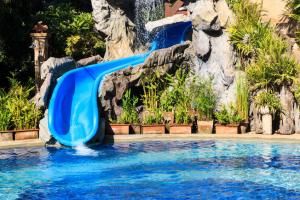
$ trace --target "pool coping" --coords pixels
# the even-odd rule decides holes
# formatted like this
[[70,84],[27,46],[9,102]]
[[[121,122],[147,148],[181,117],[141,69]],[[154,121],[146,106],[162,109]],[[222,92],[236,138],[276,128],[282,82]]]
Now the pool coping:
[[[242,141],[261,142],[265,142],[288,143],[293,143],[300,144],[300,134],[286,135],[281,135],[277,134],[271,135],[266,135],[251,133],[245,134],[148,134],[126,135],[106,135],[104,139],[104,143],[112,143],[131,142],[135,142],[158,141],[190,141],[213,140]],[[0,149],[18,148],[27,147],[41,147],[46,145],[42,140],[38,139],[27,139],[29,140],[24,140],[8,141],[0,142]]]
[[265,142],[269,142],[292,143],[296,143],[300,144],[300,134],[286,135],[281,135],[277,134],[271,135],[267,135],[251,133],[246,134],[178,134],[174,135],[166,134],[157,134],[125,135],[109,135],[105,136],[104,141],[106,143],[132,142],[155,141],[189,141],[210,140],[223,140],[244,141]]
[[0,144],[0,149],[19,148],[24,147],[38,147],[45,146],[45,144],[42,140],[38,139],[28,139],[26,140],[22,140],[6,141],[1,141]]

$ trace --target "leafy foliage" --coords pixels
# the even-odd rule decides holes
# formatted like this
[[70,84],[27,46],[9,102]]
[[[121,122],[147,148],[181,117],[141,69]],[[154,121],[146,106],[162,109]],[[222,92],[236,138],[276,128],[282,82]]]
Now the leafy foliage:
[[238,77],[237,82],[237,86],[236,84],[237,90],[237,98],[236,103],[237,107],[237,111],[239,115],[243,120],[247,120],[248,119],[249,111],[249,91],[248,87],[247,82],[245,79],[245,77]]
[[289,12],[287,13],[287,17],[289,17],[293,23],[294,22],[295,27],[295,34],[297,43],[300,44],[300,25],[299,27],[300,21],[300,1],[298,0],[286,0],[287,4],[286,7],[287,7]]
[[2,90],[0,90],[0,130],[8,130],[11,126],[11,114],[8,109],[7,110],[6,104],[8,101],[8,97],[4,91]]
[[201,120],[212,120],[213,118],[213,113],[215,109],[217,101],[217,96],[214,91],[212,85],[212,79],[205,79],[198,77],[194,77],[192,81],[189,86],[190,90],[191,100],[191,105],[198,113],[198,118]]
[[248,0],[242,0],[238,1],[229,1],[230,4],[237,16],[237,23],[230,28],[231,42],[238,53],[242,64],[246,72],[251,91],[266,89],[274,91],[278,91],[282,85],[291,85],[295,83],[299,72],[299,67],[295,60],[291,56],[288,52],[288,45],[276,32],[268,23],[263,23],[260,18],[261,12],[261,6],[258,4],[252,3]]
[[29,100],[32,91],[35,87],[25,86],[21,86],[19,81],[11,77],[10,80],[11,88],[7,94],[3,91],[0,92],[0,130],[6,130],[11,128],[18,129],[25,129],[36,128],[40,119],[42,112],[37,108],[36,108],[34,103]]
[[95,36],[95,34],[88,33],[82,36],[78,35],[73,35],[68,37],[67,39],[65,51],[66,55],[76,58],[81,58],[91,56],[100,53],[100,54],[104,54],[105,43],[101,40]]
[[136,108],[136,106],[138,102],[138,98],[134,96],[132,96],[131,91],[132,90],[127,90],[122,100],[122,106],[123,110],[118,120],[118,123],[131,124],[135,124],[139,122],[139,119],[138,114]]
[[50,44],[52,55],[56,56],[60,56],[65,54],[71,56],[75,57],[77,59],[81,58],[85,56],[90,56],[99,53],[103,54],[104,50],[104,42],[97,35],[93,30],[93,19],[91,13],[77,11],[71,4],[59,3],[61,4],[51,5],[44,11],[38,12],[37,17],[38,20],[42,20],[44,22],[48,25],[51,36]]
[[281,105],[279,100],[277,96],[276,98],[276,95],[270,91],[264,91],[260,93],[255,97],[255,103],[256,107],[260,109],[261,108],[267,108],[273,113],[280,110],[281,109]]
[[144,79],[143,84],[144,93],[143,98],[143,103],[146,111],[148,111],[144,113],[143,119],[144,123],[161,123],[163,114],[163,112],[174,112],[175,118],[175,122],[179,124],[185,124],[191,122],[191,117],[189,113],[191,106],[191,101],[190,94],[187,88],[186,81],[189,76],[187,67],[183,66],[178,69],[174,75],[167,74],[166,77],[160,77],[157,75],[149,76]]
[[242,121],[242,117],[239,115],[237,110],[233,103],[228,106],[223,105],[220,111],[215,113],[216,118],[219,123],[224,125],[229,124],[237,124],[241,122]]
[[168,102],[169,108],[173,106],[174,112],[175,123],[180,124],[187,124],[191,121],[191,117],[189,113],[189,111],[191,108],[191,98],[189,91],[187,90],[187,86],[186,82],[189,76],[188,71],[188,69],[183,66],[177,70],[174,77],[170,76],[172,75],[167,75],[166,79],[170,90],[169,94],[170,96],[169,100],[171,100]]
[[169,112],[174,111],[175,108],[178,103],[184,101],[184,99],[187,99],[186,80],[188,77],[188,73],[186,68],[181,67],[176,71],[175,76],[170,74],[167,74],[165,78],[166,87],[167,87],[163,92],[160,98],[160,100],[161,106],[164,111]]
[[174,119],[175,117],[175,123],[178,124],[189,124],[192,120],[192,118],[189,112],[189,107],[186,106],[185,102],[180,102],[183,104],[178,104],[176,107],[175,111],[174,115],[175,113]]
[[163,118],[162,111],[160,108],[155,108],[154,110],[150,112],[151,111],[146,110],[143,114],[143,118],[142,123],[145,124],[161,124],[163,122]]
[[142,99],[145,110],[143,114],[143,123],[146,124],[162,123],[163,117],[161,108],[158,102],[160,95],[161,90],[160,89],[162,83],[158,73],[155,73],[151,75],[153,76],[146,76],[142,78],[143,94]]

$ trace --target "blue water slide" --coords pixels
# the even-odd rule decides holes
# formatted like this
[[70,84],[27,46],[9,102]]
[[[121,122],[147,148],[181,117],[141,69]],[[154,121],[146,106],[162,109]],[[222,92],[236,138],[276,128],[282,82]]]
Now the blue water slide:
[[191,22],[184,22],[170,25],[159,31],[154,38],[149,52],[134,56],[87,66],[85,67],[72,70],[66,73],[58,79],[57,84],[54,90],[50,101],[48,113],[48,123],[49,129],[53,137],[60,143],[67,146],[75,146],[86,143],[92,139],[97,134],[99,125],[98,96],[98,92],[99,86],[106,76],[111,73],[131,66],[135,66],[144,62],[151,52],[160,49],[165,48],[182,43],[185,39],[186,32],[191,28]]

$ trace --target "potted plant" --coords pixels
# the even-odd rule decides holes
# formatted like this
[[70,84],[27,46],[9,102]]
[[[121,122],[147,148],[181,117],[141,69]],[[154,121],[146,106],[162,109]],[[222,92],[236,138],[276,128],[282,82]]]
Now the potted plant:
[[175,123],[174,122],[174,109],[175,101],[176,97],[173,96],[172,88],[168,88],[161,94],[160,101],[161,108],[163,111],[162,116],[163,114],[163,119],[164,123],[171,124]]
[[237,112],[237,111],[234,105],[232,104],[231,104],[228,106],[223,105],[220,111],[215,113],[218,123],[216,125],[216,134],[236,134],[240,133],[239,127],[242,120],[242,119]]
[[41,115],[41,110],[35,106],[35,104],[29,100],[30,95],[34,87],[23,87],[19,82],[12,78],[10,80],[11,84],[11,88],[7,95],[6,109],[7,109],[11,116],[12,129],[14,127],[14,139],[16,140],[33,139],[37,139],[39,130],[37,128]]
[[158,89],[160,85],[160,83],[157,75],[156,74],[152,76],[145,77],[142,80],[143,91],[142,100],[144,107],[144,111],[142,115],[142,134],[164,134],[165,132],[165,124],[163,124],[163,117],[162,110],[159,104],[159,93]]
[[163,118],[161,110],[158,108],[153,111],[147,111],[143,112],[142,134],[165,134],[165,124],[161,123],[163,122]]
[[187,87],[187,80],[189,76],[188,70],[184,68],[179,68],[176,72],[174,77],[167,76],[167,79],[169,83],[171,90],[170,95],[172,98],[170,99],[171,105],[175,108],[174,111],[174,116],[175,124],[170,124],[170,134],[191,134],[192,132],[192,115],[194,115],[194,110],[192,113],[191,110],[192,110],[190,102],[191,100],[191,94]]
[[192,132],[192,126],[191,122],[192,120],[188,107],[184,104],[180,105],[178,105],[175,109],[175,124],[171,124],[170,127],[170,134],[191,134]]
[[249,127],[249,123],[248,119],[249,113],[249,90],[246,79],[244,76],[240,75],[237,80],[236,86],[237,100],[236,98],[237,111],[242,120],[240,124],[240,130],[242,134],[247,132],[247,131]]
[[271,91],[266,90],[261,92],[256,96],[254,101],[255,103],[255,105],[262,117],[263,134],[265,134],[269,135],[273,133],[272,127],[272,122],[273,116],[276,112],[281,110],[281,106],[280,101]]
[[112,123],[109,124],[108,130],[108,134],[111,135],[127,135],[130,133],[136,133],[136,132],[140,133],[140,125],[138,125],[139,121],[138,112],[137,114],[136,106],[138,102],[138,98],[134,96],[131,95],[131,90],[129,89],[124,95],[122,101],[122,107],[123,109],[121,115],[116,119],[118,120],[110,120]]
[[216,104],[217,97],[213,90],[212,83],[211,79],[207,80],[197,78],[192,81],[190,88],[191,88],[192,100],[192,107],[194,107],[197,112],[197,125],[198,133],[212,134],[213,130],[213,114]]

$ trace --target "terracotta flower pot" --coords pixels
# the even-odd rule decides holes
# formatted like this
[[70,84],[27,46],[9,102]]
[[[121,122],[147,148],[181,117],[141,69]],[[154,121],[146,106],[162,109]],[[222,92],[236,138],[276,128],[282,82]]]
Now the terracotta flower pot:
[[30,129],[26,130],[17,130],[13,131],[15,132],[15,140],[19,140],[34,139],[38,139],[39,137],[39,129]]
[[163,124],[156,124],[152,125],[142,125],[142,134],[165,134],[165,125]]
[[238,134],[239,132],[239,124],[230,124],[224,125],[220,124],[216,124],[216,134]]
[[106,134],[111,135],[128,135],[129,133],[130,128],[130,124],[109,124],[109,126],[108,126]]
[[13,139],[13,131],[0,131],[0,142],[3,141],[12,141]]
[[191,134],[192,132],[192,125],[188,124],[172,124],[174,125],[170,125],[170,134]]
[[141,125],[137,124],[131,124],[130,129],[130,134],[141,134],[142,133],[141,129]]
[[213,122],[212,120],[210,121],[197,121],[198,133],[207,134],[212,134],[213,130]]

